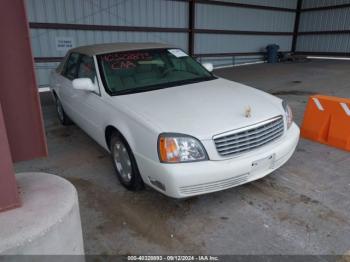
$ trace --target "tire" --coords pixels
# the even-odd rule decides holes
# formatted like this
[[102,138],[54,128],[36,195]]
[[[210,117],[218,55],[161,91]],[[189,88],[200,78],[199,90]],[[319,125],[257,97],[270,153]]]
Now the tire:
[[60,121],[62,125],[71,125],[72,123],[72,121],[70,119],[66,114],[60,101],[59,98],[56,97],[56,109],[59,121]]
[[133,191],[138,191],[144,189],[144,183],[140,175],[135,158],[127,142],[116,132],[112,134],[110,141],[110,147],[112,160],[115,171],[118,178],[121,184],[127,189]]

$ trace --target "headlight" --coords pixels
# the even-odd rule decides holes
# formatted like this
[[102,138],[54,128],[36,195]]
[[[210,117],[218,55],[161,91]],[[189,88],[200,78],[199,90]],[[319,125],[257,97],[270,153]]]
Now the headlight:
[[158,141],[158,150],[160,161],[166,163],[172,163],[189,162],[209,160],[206,152],[200,141],[190,136],[179,134],[160,134]]
[[292,111],[290,107],[286,101],[283,101],[282,104],[285,111],[285,113],[287,124],[287,128],[289,129],[293,122],[293,115]]

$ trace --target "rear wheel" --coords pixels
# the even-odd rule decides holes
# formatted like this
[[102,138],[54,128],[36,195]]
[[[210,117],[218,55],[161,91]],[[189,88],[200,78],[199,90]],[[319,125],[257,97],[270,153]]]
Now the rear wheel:
[[58,117],[62,125],[68,125],[72,124],[72,122],[68,116],[66,114],[64,110],[60,100],[58,99],[60,98],[56,98],[56,109]]
[[110,146],[113,164],[118,178],[122,185],[129,190],[135,191],[140,190],[144,188],[144,184],[138,170],[136,161],[132,152],[129,146],[126,142],[121,136],[114,132],[111,137],[110,142]]

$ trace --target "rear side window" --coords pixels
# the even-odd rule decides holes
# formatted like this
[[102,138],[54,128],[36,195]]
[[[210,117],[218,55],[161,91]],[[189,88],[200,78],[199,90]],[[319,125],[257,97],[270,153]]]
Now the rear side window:
[[56,69],[56,73],[59,73],[59,75],[62,71],[64,67],[65,61],[64,59],[61,63],[60,61],[60,63]]
[[59,64],[57,68],[56,69],[56,73],[61,74],[62,74],[66,63],[69,55],[68,52]]
[[63,76],[64,76],[71,80],[75,79],[77,75],[78,65],[79,58],[79,54],[77,53],[72,53],[68,59],[64,69],[63,72]]

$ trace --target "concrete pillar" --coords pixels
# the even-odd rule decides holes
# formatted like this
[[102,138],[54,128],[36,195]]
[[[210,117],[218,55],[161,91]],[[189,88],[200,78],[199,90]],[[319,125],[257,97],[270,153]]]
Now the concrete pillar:
[[73,185],[63,178],[53,175],[42,173],[22,173],[16,175],[22,198],[22,206],[18,208],[0,214],[0,255],[55,255],[80,255],[84,254],[83,240],[78,201],[77,192]]

